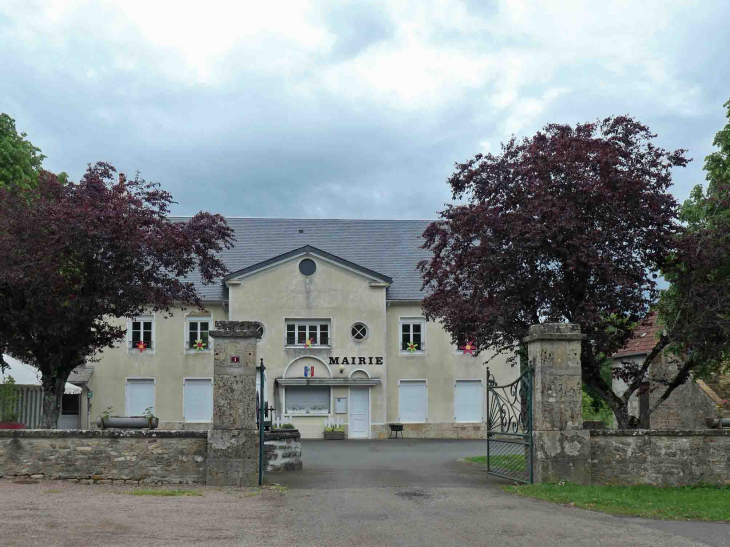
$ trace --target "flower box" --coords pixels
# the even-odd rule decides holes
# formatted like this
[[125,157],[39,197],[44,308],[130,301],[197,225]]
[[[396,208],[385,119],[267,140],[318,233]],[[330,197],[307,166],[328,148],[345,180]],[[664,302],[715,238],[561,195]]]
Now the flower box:
[[344,440],[345,438],[345,432],[343,431],[324,431],[324,440]]
[[159,422],[159,418],[155,417],[149,418],[144,416],[126,417],[121,417],[111,416],[109,417],[100,417],[97,421],[97,425],[100,429],[115,428],[143,429],[141,428],[157,429]]
[[25,424],[20,422],[0,422],[0,429],[25,429]]

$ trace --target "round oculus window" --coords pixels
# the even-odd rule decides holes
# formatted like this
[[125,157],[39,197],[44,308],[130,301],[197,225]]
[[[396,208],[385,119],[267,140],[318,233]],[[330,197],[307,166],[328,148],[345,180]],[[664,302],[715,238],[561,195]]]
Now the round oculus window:
[[299,270],[302,275],[306,276],[310,276],[314,274],[316,270],[316,264],[313,260],[309,259],[303,259],[299,264]]
[[261,322],[256,322],[256,328],[255,326],[256,331],[257,341],[259,341],[263,338],[265,331],[264,326]]
[[366,339],[368,333],[366,325],[362,323],[357,323],[352,326],[351,330],[351,334],[354,340],[359,341]]

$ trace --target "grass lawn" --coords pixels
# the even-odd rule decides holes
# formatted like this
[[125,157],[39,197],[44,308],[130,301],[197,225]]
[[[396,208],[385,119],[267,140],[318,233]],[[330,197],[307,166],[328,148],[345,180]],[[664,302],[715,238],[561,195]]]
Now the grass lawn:
[[638,486],[584,486],[568,484],[537,484],[531,485],[503,487],[504,491],[526,497],[535,498],[561,504],[568,504],[587,509],[599,511],[615,515],[672,520],[730,521],[730,487],[703,485],[687,487],[663,488],[644,485]]
[[[494,455],[490,456],[491,463],[491,467],[509,469],[520,469],[525,467],[525,456],[518,454],[512,454],[510,455]],[[469,462],[487,465],[487,456],[477,456],[473,457],[463,458]]]

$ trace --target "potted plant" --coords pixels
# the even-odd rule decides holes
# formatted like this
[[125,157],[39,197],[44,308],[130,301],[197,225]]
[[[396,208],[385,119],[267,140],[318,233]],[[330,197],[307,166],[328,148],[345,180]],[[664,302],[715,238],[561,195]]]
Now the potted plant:
[[16,409],[18,398],[18,393],[14,378],[8,375],[0,386],[0,429],[25,429],[25,424],[17,421],[18,417]]
[[325,421],[324,438],[326,440],[345,440],[345,430],[344,425],[339,419],[335,420],[331,418],[327,418]]
[[728,400],[723,400],[716,404],[716,418],[706,417],[705,420],[706,425],[710,428],[718,428],[723,429],[724,426],[730,426],[730,418],[723,418],[723,411],[724,407],[728,404]]
[[110,415],[113,409],[110,405],[100,416],[97,422],[98,427],[102,429],[111,428],[143,428],[156,429],[159,424],[159,418],[155,417],[151,407],[146,408],[143,416],[119,417]]

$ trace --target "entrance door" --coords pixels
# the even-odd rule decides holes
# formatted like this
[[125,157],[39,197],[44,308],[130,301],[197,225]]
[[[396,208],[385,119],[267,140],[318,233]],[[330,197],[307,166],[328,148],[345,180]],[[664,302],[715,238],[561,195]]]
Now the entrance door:
[[79,417],[80,411],[80,394],[63,394],[61,409],[62,411],[58,421],[58,429],[80,429]]
[[363,387],[350,387],[349,423],[348,432],[349,438],[369,438],[369,388]]

